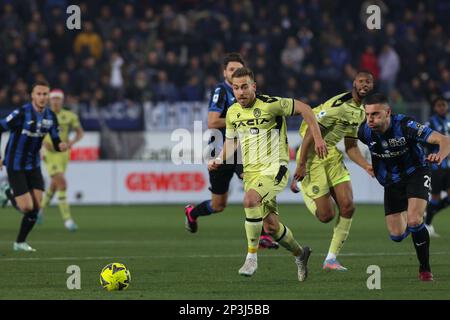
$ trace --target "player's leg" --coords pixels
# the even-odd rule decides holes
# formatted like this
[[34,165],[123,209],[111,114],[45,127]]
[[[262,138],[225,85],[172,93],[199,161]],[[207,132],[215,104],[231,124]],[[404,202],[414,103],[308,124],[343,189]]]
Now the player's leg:
[[229,184],[234,173],[234,167],[231,165],[223,165],[216,170],[209,172],[210,183],[211,199],[202,202],[196,206],[190,204],[185,207],[185,228],[192,233],[197,232],[198,226],[197,218],[201,216],[207,216],[212,214],[221,212],[225,209],[227,205]]
[[419,262],[419,276],[421,281],[429,281],[433,280],[433,276],[431,273],[431,269],[429,261],[429,255],[430,239],[428,231],[423,221],[423,214],[427,204],[427,200],[416,198],[408,198],[408,208],[407,217],[408,229],[411,233],[413,242]]
[[295,238],[291,230],[284,224],[279,221],[278,215],[274,209],[274,206],[276,206],[276,202],[274,199],[268,206],[268,211],[272,211],[263,219],[264,227],[265,231],[274,238],[276,242],[293,254],[296,263],[298,268],[298,277],[299,281],[305,281],[307,277],[308,273],[307,265],[309,257],[312,251],[308,246],[301,247]]
[[[37,217],[38,210],[35,209],[35,204],[33,198],[32,192],[27,192],[27,193],[16,196],[15,199],[17,206],[23,214],[23,215],[16,241],[13,246],[13,251],[23,251],[32,252],[37,251],[30,247],[26,242],[26,238],[33,228],[35,224]],[[20,194],[20,191],[16,192]]]
[[245,223],[245,227],[247,242],[247,256],[244,265],[239,270],[240,275],[251,276],[257,271],[257,253],[259,246],[259,240],[263,224],[263,218],[264,214],[261,202],[262,197],[260,195],[255,189],[250,189],[245,192],[243,204],[246,218]]
[[50,184],[49,186],[45,191],[43,196],[43,200],[41,204],[41,209],[44,210],[45,210],[50,203],[54,196],[57,190],[57,183],[54,175],[52,176],[50,176]]
[[344,179],[344,182],[339,183],[332,187],[331,192],[332,195],[339,208],[339,215],[336,221],[333,231],[333,236],[329,248],[328,253],[323,264],[323,269],[329,271],[333,270],[340,271],[345,271],[348,269],[341,265],[337,259],[339,253],[348,237],[352,222],[352,219],[354,211],[353,196],[351,183],[348,176]]
[[426,208],[429,197],[431,176],[429,170],[423,169],[414,173],[408,178],[406,190],[406,195],[408,199],[407,218],[408,229],[412,235],[412,239],[420,265],[419,270],[419,279],[422,281],[432,281],[433,279],[429,262],[429,256],[430,236],[423,220],[424,212]]
[[72,217],[70,207],[67,200],[67,196],[66,192],[67,188],[67,182],[64,173],[58,173],[53,176],[53,178],[56,184],[56,191],[58,203],[58,207],[61,215],[63,219],[65,228],[70,231],[76,231],[78,228]]
[[430,236],[439,237],[439,235],[435,232],[434,227],[432,223],[434,217],[438,212],[444,208],[444,203],[441,198],[441,192],[444,188],[443,184],[445,179],[444,171],[440,169],[436,170],[433,170],[431,176],[431,197],[426,209],[426,214],[425,223],[429,231]]

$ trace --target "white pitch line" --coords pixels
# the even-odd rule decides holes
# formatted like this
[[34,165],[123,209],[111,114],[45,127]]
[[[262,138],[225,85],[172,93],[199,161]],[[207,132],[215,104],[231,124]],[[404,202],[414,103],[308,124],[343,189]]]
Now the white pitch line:
[[[235,258],[242,257],[243,254],[204,255],[200,254],[196,254],[194,255],[183,255],[185,256],[175,255],[171,256],[167,255],[150,255],[146,256],[142,255],[138,256],[116,256],[114,257],[110,256],[88,257],[38,257],[16,258],[0,258],[0,261],[57,261],[80,260],[86,260],[127,259],[139,258],[148,259],[166,259],[173,258],[180,259],[187,258],[191,259],[202,258]],[[384,252],[376,252],[374,253],[344,253],[339,256],[365,257],[378,256],[405,256],[416,255],[412,252],[394,252],[390,253]],[[265,258],[273,258],[286,257],[286,254],[273,254],[269,255],[263,257]],[[450,255],[450,252],[432,252],[431,255]]]

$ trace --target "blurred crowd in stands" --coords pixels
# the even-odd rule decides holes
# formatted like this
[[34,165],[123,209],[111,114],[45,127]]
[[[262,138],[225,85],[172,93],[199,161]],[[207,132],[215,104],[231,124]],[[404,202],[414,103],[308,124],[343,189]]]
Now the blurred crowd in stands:
[[[54,86],[64,89],[69,102],[103,106],[120,100],[145,101],[203,101],[209,99],[210,91],[221,78],[221,61],[224,53],[236,51],[241,53],[255,73],[259,91],[267,94],[300,98],[314,106],[333,95],[351,89],[353,77],[357,69],[368,69],[374,74],[379,90],[389,95],[392,102],[400,109],[407,108],[408,102],[428,102],[439,94],[450,100],[450,0],[410,1],[406,0],[366,1],[345,0],[233,1],[219,0],[137,1],[75,1],[81,8],[81,30],[66,29],[66,7],[74,2],[63,0],[26,0],[14,1],[0,0],[0,107],[16,107],[27,101],[31,82],[44,77]],[[366,9],[369,4],[379,5],[382,15],[381,30],[368,30]]]

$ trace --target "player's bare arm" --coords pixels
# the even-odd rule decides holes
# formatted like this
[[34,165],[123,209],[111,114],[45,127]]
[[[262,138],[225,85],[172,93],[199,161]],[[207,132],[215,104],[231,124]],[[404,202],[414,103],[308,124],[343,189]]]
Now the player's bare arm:
[[237,139],[226,138],[226,139],[221,152],[218,157],[215,158],[208,161],[208,170],[211,171],[218,169],[218,167],[222,165],[228,158],[230,158],[234,157],[234,153],[235,153],[239,144]]
[[300,153],[295,172],[294,177],[294,179],[298,181],[302,181],[306,174],[306,165],[309,153],[311,152],[314,143],[312,131],[311,132],[310,127],[308,127],[300,149]]
[[429,136],[427,142],[431,144],[435,144],[439,145],[439,152],[437,153],[433,153],[428,155],[427,158],[428,161],[433,163],[437,163],[440,165],[443,160],[450,154],[450,138],[449,136],[445,136],[435,131]]
[[298,100],[294,100],[294,115],[302,115],[302,116],[308,125],[309,128],[311,128],[312,137],[313,137],[315,145],[315,150],[320,159],[326,158],[328,152],[325,141],[323,139],[318,123],[314,114],[310,106]]
[[369,163],[367,161],[362,154],[359,148],[357,143],[357,139],[351,138],[345,138],[344,141],[345,146],[345,150],[350,159],[366,171],[371,177],[375,177],[374,171],[372,165]]
[[83,138],[84,134],[84,130],[80,127],[79,127],[74,130],[75,131],[75,135],[74,139],[69,141],[67,147],[70,148]]
[[225,128],[226,126],[226,122],[225,118],[221,118],[221,113],[217,112],[210,111],[209,113],[208,111],[208,129],[218,129]]

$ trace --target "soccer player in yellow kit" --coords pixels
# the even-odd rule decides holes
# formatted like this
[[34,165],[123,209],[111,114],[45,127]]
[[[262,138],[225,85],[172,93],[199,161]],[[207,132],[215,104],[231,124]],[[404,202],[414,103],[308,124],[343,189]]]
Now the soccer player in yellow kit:
[[[41,205],[42,209],[40,213],[39,222],[42,223],[43,211],[48,205],[52,199],[55,193],[57,193],[58,204],[60,212],[64,221],[65,228],[70,231],[74,231],[78,228],[71,215],[70,207],[67,201],[66,191],[67,185],[65,177],[65,173],[70,157],[70,148],[82,138],[84,133],[77,115],[71,111],[63,109],[64,94],[62,90],[54,89],[50,93],[50,108],[57,116],[58,120],[61,140],[68,144],[68,150],[64,152],[56,152],[50,142],[50,138],[47,134],[43,142],[43,160],[51,180],[50,185],[45,192]],[[75,130],[75,138],[69,139],[70,132]]]
[[226,117],[226,140],[222,151],[218,158],[211,160],[208,164],[208,170],[214,170],[228,160],[233,161],[233,156],[239,141],[241,148],[244,171],[244,209],[246,217],[245,226],[248,244],[248,253],[244,264],[239,271],[240,275],[251,276],[257,271],[257,253],[262,226],[278,243],[293,254],[298,268],[298,281],[304,281],[307,276],[307,263],[311,250],[306,246],[302,248],[294,238],[292,232],[284,225],[279,222],[276,195],[286,187],[289,175],[287,166],[289,159],[285,117],[301,114],[312,129],[311,131],[314,138],[316,152],[322,156],[326,155],[327,150],[318,125],[311,108],[302,102],[292,99],[256,95],[256,85],[252,71],[244,67],[236,70],[232,76],[232,82],[233,92],[237,101],[228,110]]
[[306,206],[321,222],[326,223],[331,221],[335,215],[333,198],[339,209],[339,215],[337,219],[328,253],[323,264],[323,269],[328,271],[333,270],[344,271],[348,269],[343,267],[336,258],[339,252],[348,236],[354,211],[352,188],[349,173],[343,162],[343,153],[337,149],[336,145],[344,138],[345,150],[350,159],[367,171],[373,177],[373,169],[364,158],[357,145],[357,132],[359,125],[365,120],[365,111],[361,103],[362,99],[373,90],[373,77],[369,72],[359,71],[353,82],[353,88],[351,92],[340,94],[330,99],[321,105],[313,109],[325,140],[329,153],[325,159],[320,159],[314,151],[310,149],[313,142],[311,133],[306,123],[301,123],[300,132],[303,139],[302,145],[297,154],[297,167],[291,186],[291,191],[300,192],[297,181],[301,181],[301,189]]

